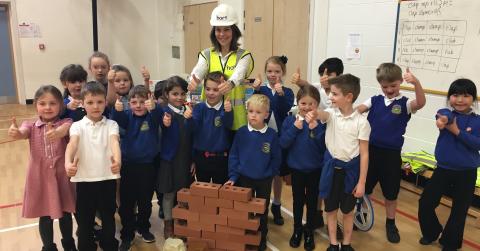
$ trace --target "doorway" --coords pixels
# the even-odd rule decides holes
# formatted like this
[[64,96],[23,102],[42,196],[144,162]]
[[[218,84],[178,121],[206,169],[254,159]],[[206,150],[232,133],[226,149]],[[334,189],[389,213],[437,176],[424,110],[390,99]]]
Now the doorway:
[[9,5],[4,4],[0,4],[0,104],[14,103],[18,103],[16,85],[15,80],[15,76],[13,54],[13,49],[12,45],[9,9]]

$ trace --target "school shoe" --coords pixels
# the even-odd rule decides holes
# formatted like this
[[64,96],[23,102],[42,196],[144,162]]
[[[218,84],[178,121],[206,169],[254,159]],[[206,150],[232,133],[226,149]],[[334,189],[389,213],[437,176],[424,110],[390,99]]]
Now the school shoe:
[[52,243],[52,244],[46,247],[44,245],[41,250],[42,251],[58,251],[58,250],[55,243]]
[[281,204],[277,205],[272,203],[271,207],[271,211],[273,216],[274,224],[278,225],[282,225],[284,224],[284,220],[281,214]]
[[452,248],[442,247],[442,251],[457,251],[457,249]]
[[156,241],[155,237],[152,233],[147,230],[148,231],[143,231],[141,232],[137,231],[136,234],[141,237],[143,241],[147,243],[151,243]]
[[388,241],[392,243],[399,243],[400,241],[400,237],[399,232],[395,224],[386,224],[386,233]]
[[61,240],[62,246],[65,251],[77,251],[77,249],[75,245],[75,242],[73,238],[69,238],[71,239],[63,239]]
[[330,244],[328,248],[327,247],[326,251],[340,251],[340,249],[339,245],[334,245]]
[[299,227],[295,228],[293,233],[290,239],[289,244],[290,246],[294,248],[298,248],[300,245],[302,237],[303,231],[303,227]]
[[324,227],[325,225],[323,217],[323,212],[322,210],[318,210],[315,216],[314,222],[313,225],[313,229],[316,229]]
[[351,246],[350,244],[348,245],[342,245],[340,251],[356,251]]
[[133,243],[133,240],[122,240],[122,241],[119,247],[119,251],[130,251]]
[[265,251],[267,248],[266,241],[266,237],[262,237],[258,248],[259,251]]
[[419,241],[420,244],[423,245],[429,245],[434,241],[426,239],[425,237],[421,237],[421,239]]
[[309,229],[306,229],[304,235],[304,249],[308,251],[314,250],[315,248],[315,243],[314,238],[313,231]]

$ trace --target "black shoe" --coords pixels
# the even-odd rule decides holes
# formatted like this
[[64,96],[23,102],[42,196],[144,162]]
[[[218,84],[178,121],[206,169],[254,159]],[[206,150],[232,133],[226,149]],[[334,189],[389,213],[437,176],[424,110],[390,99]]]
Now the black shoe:
[[272,203],[271,207],[271,211],[273,216],[274,224],[278,225],[282,225],[284,224],[284,220],[281,214],[281,205],[276,205]]
[[137,235],[141,236],[144,242],[149,243],[155,242],[155,237],[152,233],[147,230],[147,231],[138,232],[137,230],[136,234],[137,232]]
[[102,226],[98,224],[95,222],[93,229],[93,236],[95,241],[99,241],[101,238],[102,230]]
[[266,238],[262,237],[262,238],[259,245],[258,249],[259,251],[263,251],[266,250],[267,247],[266,242]]
[[386,224],[386,233],[388,241],[392,243],[399,243],[400,241],[400,237],[399,232],[395,224]]
[[314,236],[312,230],[306,229],[304,235],[304,249],[308,251],[314,250],[315,249],[315,245]]
[[119,251],[130,251],[133,243],[133,241],[129,240],[122,240],[122,241],[119,247]]
[[77,249],[75,245],[75,242],[73,238],[69,238],[71,239],[63,239],[61,240],[62,246],[64,250],[65,251],[77,251]]
[[340,224],[339,226],[337,222],[337,228],[336,232],[337,240],[343,240],[344,236],[343,235],[343,231],[340,227]]
[[42,247],[41,251],[58,251],[58,250],[55,243],[52,244],[46,247],[44,247],[46,246]]
[[320,210],[316,213],[313,225],[313,228],[316,229],[324,227],[325,223],[324,222],[323,215],[323,211]]
[[295,228],[293,233],[290,239],[289,244],[290,246],[294,248],[298,248],[300,245],[300,244],[302,237],[303,231],[303,227],[298,227],[300,228]]
[[327,247],[326,251],[339,251],[340,249],[339,245],[334,245],[330,244],[328,248]]
[[159,208],[158,216],[160,219],[164,219],[164,212],[162,207]]
[[421,239],[419,241],[420,244],[423,245],[429,245],[434,241],[429,240],[424,237],[421,237]]
[[342,245],[340,251],[356,251],[350,246],[352,245]]
[[457,249],[452,248],[442,247],[442,251],[456,251]]

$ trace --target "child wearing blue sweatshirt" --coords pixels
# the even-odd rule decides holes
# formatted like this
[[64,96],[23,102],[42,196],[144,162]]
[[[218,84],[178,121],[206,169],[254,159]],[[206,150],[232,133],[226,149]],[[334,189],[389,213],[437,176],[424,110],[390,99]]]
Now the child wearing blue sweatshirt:
[[[294,231],[289,243],[291,247],[297,248],[300,244],[303,232],[305,234],[304,246],[305,250],[313,250],[315,246],[313,231],[317,206],[318,192],[318,188],[323,162],[323,155],[326,149],[325,142],[325,125],[318,122],[317,119],[309,120],[305,120],[306,113],[317,110],[320,100],[320,95],[317,89],[311,85],[307,85],[299,89],[297,97],[298,112],[296,116],[290,116],[285,119],[282,126],[282,133],[279,140],[281,147],[288,150],[287,163],[291,170],[292,180],[293,207],[294,221]],[[302,225],[303,209],[306,202],[307,206],[307,221],[304,229]]]
[[[380,184],[384,198],[386,214],[386,232],[387,240],[392,243],[398,243],[400,240],[400,235],[395,223],[395,217],[397,205],[397,199],[400,188],[402,159],[401,161],[401,152],[404,141],[403,135],[405,134],[407,124],[410,119],[411,115],[423,107],[426,102],[424,91],[418,79],[412,74],[408,68],[402,79],[402,69],[394,63],[382,63],[376,70],[376,76],[381,88],[383,94],[371,97],[356,108],[361,113],[368,111],[368,119],[371,126],[371,131],[369,143],[369,165],[365,190],[366,194],[370,195],[378,182]],[[414,86],[415,92],[415,99],[411,99],[400,94],[400,85],[404,81]]]
[[[314,119],[318,117],[322,122],[327,124],[325,135],[325,141],[327,149],[324,156],[324,164],[319,185],[319,197],[324,198],[325,208],[327,215],[328,229],[330,244],[326,251],[353,251],[351,244],[351,238],[353,227],[353,215],[356,202],[356,198],[361,198],[364,194],[365,184],[368,168],[368,142],[371,130],[367,118],[353,109],[353,105],[360,92],[360,79],[350,74],[345,74],[328,80],[331,88],[329,97],[332,102],[332,108],[310,112],[306,115],[306,119]],[[337,237],[337,214],[339,208],[343,212],[344,235],[340,249]]]
[[[448,91],[447,98],[450,107],[438,111],[436,117],[436,124],[440,131],[435,148],[435,157],[437,161],[437,166],[426,186],[419,200],[418,215],[422,236],[419,242],[423,245],[427,245],[438,239],[441,233],[439,243],[443,246],[442,250],[456,250],[462,247],[464,229],[468,209],[472,201],[477,175],[477,168],[480,164],[480,116],[473,111],[472,106],[476,107],[477,90],[475,83],[468,79],[458,79],[451,84]],[[453,206],[445,228],[440,223],[434,210],[439,204],[441,197],[447,190],[451,192]]]
[[194,167],[192,163],[192,136],[191,121],[189,121],[192,116],[192,110],[189,105],[185,105],[187,88],[187,82],[179,76],[172,76],[166,80],[166,84],[163,93],[169,103],[163,109],[165,113],[163,119],[161,143],[163,147],[160,153],[160,167],[157,174],[157,191],[163,193],[162,207],[164,211],[164,238],[166,239],[173,236],[173,225],[172,212],[175,202],[175,196],[178,190],[189,187],[192,182],[192,177],[194,174]]
[[[120,246],[120,250],[129,250],[135,235],[134,232],[136,226],[138,232],[146,243],[154,242],[155,238],[149,230],[151,226],[149,220],[152,209],[151,199],[154,191],[155,175],[154,159],[158,152],[158,128],[163,116],[163,110],[156,104],[151,95],[145,87],[140,85],[132,88],[129,93],[128,97],[130,108],[129,110],[124,110],[123,102],[117,100],[114,111],[112,111],[111,118],[117,122],[119,126],[125,129],[125,134],[121,142],[122,159],[123,167],[121,170],[120,191],[120,205],[119,212],[122,224],[121,236],[122,242]],[[135,218],[135,207],[138,206],[138,213]]]
[[261,241],[259,246],[259,250],[266,250],[266,244],[268,208],[270,197],[273,176],[278,175],[281,162],[281,153],[277,133],[273,129],[268,127],[265,122],[269,115],[269,99],[265,95],[255,94],[247,101],[247,114],[248,124],[240,128],[237,132],[234,139],[228,160],[229,172],[229,180],[224,185],[236,185],[251,188],[257,197],[266,199],[266,209],[260,220]]
[[[285,56],[272,56],[266,60],[264,69],[267,79],[267,80],[263,85],[260,73],[253,85],[256,94],[262,94],[268,97],[270,102],[270,107],[269,116],[266,121],[268,126],[281,134],[281,128],[283,123],[294,103],[294,95],[292,90],[284,86],[282,78],[286,75],[286,64],[289,59]],[[281,204],[282,182],[281,176],[285,176],[289,174],[288,168],[286,164],[286,152],[282,152],[283,159],[279,175],[274,177],[273,186],[273,193],[274,197],[272,203],[271,209],[274,219],[274,223],[277,225],[284,225],[284,220],[281,214]]]
[[192,119],[193,123],[193,133],[194,141],[193,145],[194,151],[194,159],[197,181],[206,182],[212,181],[213,183],[222,184],[228,180],[228,152],[231,146],[230,133],[230,129],[233,123],[233,113],[231,103],[229,99],[222,100],[222,96],[218,86],[227,78],[219,71],[207,74],[204,81],[204,87],[206,100],[194,106]]

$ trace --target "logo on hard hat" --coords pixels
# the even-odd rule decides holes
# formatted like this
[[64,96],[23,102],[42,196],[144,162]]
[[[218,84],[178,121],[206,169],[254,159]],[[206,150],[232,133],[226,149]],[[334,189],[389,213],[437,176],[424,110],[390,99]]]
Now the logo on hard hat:
[[217,20],[220,21],[227,20],[227,16],[216,16]]

